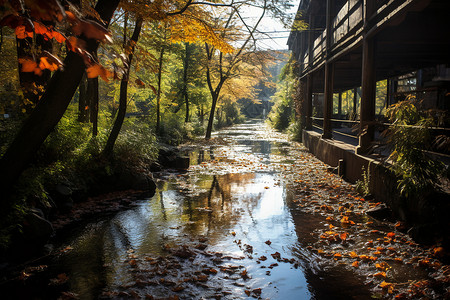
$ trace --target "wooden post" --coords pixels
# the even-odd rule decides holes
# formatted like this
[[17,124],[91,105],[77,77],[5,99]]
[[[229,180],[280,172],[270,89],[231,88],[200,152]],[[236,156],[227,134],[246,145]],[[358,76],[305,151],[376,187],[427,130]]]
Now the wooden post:
[[310,11],[309,20],[308,43],[308,72],[306,86],[306,122],[305,126],[306,130],[312,130],[312,122],[313,100],[313,76],[311,72],[313,68],[314,44],[314,37],[315,39],[314,31],[315,27],[313,14]]
[[327,31],[326,36],[326,53],[325,76],[324,93],[323,122],[323,133],[322,138],[327,139],[332,138],[332,133],[331,118],[333,102],[333,86],[334,68],[333,63],[329,61],[331,54],[331,49],[332,27],[334,4],[334,0],[327,0],[326,15],[326,27]]
[[360,110],[360,128],[359,145],[356,150],[356,153],[360,154],[364,154],[368,152],[374,137],[374,127],[373,123],[375,118],[376,82],[376,76],[375,49],[376,45],[375,38],[369,38],[365,35],[371,27],[369,21],[370,18],[376,10],[376,6],[375,1],[369,0],[364,0],[364,29],[362,67],[362,90]]
[[306,115],[305,120],[306,122],[305,127],[308,131],[312,129],[312,111],[313,85],[313,79],[312,74],[308,74],[307,76],[306,87],[306,95],[305,99],[306,105],[305,109]]
[[333,87],[334,67],[333,63],[326,63],[325,68],[325,85],[324,96],[323,119],[324,117],[323,124],[323,133],[322,138],[327,139],[332,138],[332,132],[331,119],[333,103]]

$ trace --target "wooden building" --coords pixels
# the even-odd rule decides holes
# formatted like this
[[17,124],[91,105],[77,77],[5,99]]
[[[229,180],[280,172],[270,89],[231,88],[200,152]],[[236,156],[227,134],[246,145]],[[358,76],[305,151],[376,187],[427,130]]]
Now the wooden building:
[[304,112],[307,130],[312,127],[313,98],[321,98],[315,108],[323,117],[323,130],[322,139],[332,138],[333,102],[333,94],[355,88],[353,109],[357,108],[356,101],[359,93],[361,100],[357,111],[359,128],[357,153],[364,154],[370,149],[374,136],[376,82],[381,80],[388,79],[388,104],[397,101],[403,92],[401,83],[408,82],[414,86],[408,88],[427,101],[429,106],[448,110],[450,106],[450,0],[301,0],[298,11],[297,18],[305,21],[309,26],[307,30],[301,31],[292,30],[288,42],[289,47],[295,56],[300,66],[299,76],[304,85]]

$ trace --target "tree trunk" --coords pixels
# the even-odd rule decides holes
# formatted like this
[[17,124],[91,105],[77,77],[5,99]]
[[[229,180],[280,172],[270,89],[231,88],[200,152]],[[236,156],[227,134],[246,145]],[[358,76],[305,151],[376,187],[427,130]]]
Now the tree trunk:
[[[45,91],[36,107],[31,114],[26,120],[3,156],[0,161],[0,192],[4,201],[11,192],[13,186],[21,174],[29,164],[40,147],[62,117],[68,106],[74,94],[85,71],[85,66],[83,58],[75,53],[69,52],[64,61],[64,69],[56,71],[50,80]],[[108,24],[113,14],[119,3],[119,0],[99,0],[95,9]],[[87,42],[87,48],[91,53],[97,49],[99,42],[90,38]]]
[[88,116],[89,116],[90,103],[88,101],[88,90],[87,79],[86,74],[84,74],[80,82],[79,89],[79,98],[78,117],[78,121],[84,123],[88,122],[89,120]]
[[215,110],[220,93],[221,89],[227,78],[221,74],[221,77],[219,82],[216,87],[217,88],[213,88],[212,84],[211,75],[209,67],[207,67],[206,77],[209,90],[212,97],[212,103],[206,131],[205,139],[208,140],[212,137],[211,136],[213,125],[214,120]]
[[123,76],[121,81],[119,101],[119,108],[115,122],[112,130],[109,136],[105,147],[102,153],[106,156],[110,156],[113,152],[113,148],[116,141],[120,132],[125,117],[127,105],[127,95],[128,81],[131,68],[131,64],[136,44],[139,38],[140,33],[142,26],[143,19],[139,17],[136,21],[136,23],[131,40],[133,46],[128,57],[128,67],[126,72]]
[[92,124],[92,135],[97,137],[98,133],[98,115],[99,107],[98,109],[99,101],[99,86],[98,77],[94,78],[92,78],[88,79],[88,100],[90,104],[90,121]]
[[211,138],[212,131],[214,118],[216,105],[217,103],[218,95],[214,93],[212,95],[212,104],[208,121],[208,123],[206,131],[205,139],[208,140]]
[[158,72],[157,85],[156,106],[157,119],[156,122],[156,134],[159,135],[160,131],[160,118],[161,120],[160,113],[160,109],[161,91],[162,71],[163,63],[163,59],[165,50],[165,46],[163,45],[162,44],[160,51],[159,63]]
[[188,73],[190,54],[190,45],[189,43],[185,43],[185,53],[184,62],[183,69],[184,67],[183,78],[183,93],[185,101],[186,109],[185,122],[189,122],[190,116],[189,98],[188,95]]

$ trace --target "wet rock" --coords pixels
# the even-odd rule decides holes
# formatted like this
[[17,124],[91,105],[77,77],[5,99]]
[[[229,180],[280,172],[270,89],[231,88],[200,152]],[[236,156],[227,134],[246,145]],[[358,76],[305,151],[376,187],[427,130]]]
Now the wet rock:
[[391,218],[392,214],[392,212],[385,204],[381,204],[373,208],[366,210],[366,214],[376,219],[381,219],[379,220],[387,219]]
[[57,184],[51,193],[51,197],[55,203],[58,210],[63,213],[67,213],[70,212],[73,207],[72,191],[67,185],[59,184]]
[[171,168],[180,170],[184,170],[188,168],[189,168],[190,162],[190,161],[189,157],[181,155],[178,149],[174,147],[166,145],[162,147],[161,148],[159,154],[158,161],[159,165],[165,168]]
[[154,192],[156,189],[156,185],[151,174],[147,173],[137,172],[133,172],[129,170],[125,170],[118,175],[117,181],[115,186],[120,190],[132,189],[137,190],[149,192],[150,191]]

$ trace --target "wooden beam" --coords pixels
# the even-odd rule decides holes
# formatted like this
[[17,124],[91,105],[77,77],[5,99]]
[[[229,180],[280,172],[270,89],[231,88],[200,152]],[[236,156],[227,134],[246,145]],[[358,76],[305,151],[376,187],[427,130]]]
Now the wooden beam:
[[323,124],[323,133],[322,138],[327,139],[332,138],[332,131],[331,120],[333,104],[333,91],[334,67],[333,63],[327,63],[325,66],[325,83],[324,94],[323,117],[324,117]]
[[374,38],[365,38],[363,42],[363,54],[362,77],[362,93],[360,109],[360,128],[359,145],[355,151],[359,154],[364,154],[370,149],[374,136],[374,127],[372,123],[374,121],[375,113],[376,85],[375,49],[376,45]]

